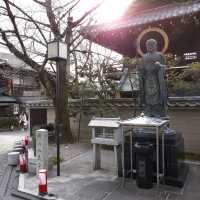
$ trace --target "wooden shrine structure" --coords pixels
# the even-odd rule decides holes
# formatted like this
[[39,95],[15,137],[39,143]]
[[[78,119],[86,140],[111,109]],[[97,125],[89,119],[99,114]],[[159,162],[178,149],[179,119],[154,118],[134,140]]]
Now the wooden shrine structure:
[[172,54],[176,60],[180,57],[180,64],[196,61],[200,59],[200,1],[189,1],[191,2],[179,3],[174,3],[151,8],[140,9],[130,14],[130,10],[128,16],[124,16],[117,20],[109,23],[102,24],[91,26],[83,27],[81,33],[85,38],[105,47],[113,50],[121,54],[132,58],[141,56],[145,51],[145,41],[150,38],[155,38],[158,42],[158,49],[164,53]]

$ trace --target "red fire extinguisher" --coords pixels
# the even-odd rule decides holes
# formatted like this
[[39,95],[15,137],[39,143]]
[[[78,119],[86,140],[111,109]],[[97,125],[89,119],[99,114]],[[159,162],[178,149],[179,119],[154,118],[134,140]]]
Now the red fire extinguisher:
[[27,170],[26,163],[25,155],[24,154],[20,154],[19,159],[19,163],[20,173],[26,173]]
[[39,186],[39,193],[40,195],[44,195],[47,194],[47,170],[45,169],[40,169],[38,174]]

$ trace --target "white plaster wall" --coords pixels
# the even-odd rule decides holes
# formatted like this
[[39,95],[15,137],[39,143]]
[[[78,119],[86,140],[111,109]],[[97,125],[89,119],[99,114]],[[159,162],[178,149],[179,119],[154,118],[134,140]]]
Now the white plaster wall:
[[55,112],[54,108],[48,108],[47,111],[47,124],[50,123],[55,123]]

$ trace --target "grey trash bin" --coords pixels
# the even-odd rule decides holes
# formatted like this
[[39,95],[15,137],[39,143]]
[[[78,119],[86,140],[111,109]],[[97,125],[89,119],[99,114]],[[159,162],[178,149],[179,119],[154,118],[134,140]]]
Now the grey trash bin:
[[134,146],[136,154],[136,182],[138,187],[141,188],[148,189],[153,187],[153,144],[147,143],[136,143]]

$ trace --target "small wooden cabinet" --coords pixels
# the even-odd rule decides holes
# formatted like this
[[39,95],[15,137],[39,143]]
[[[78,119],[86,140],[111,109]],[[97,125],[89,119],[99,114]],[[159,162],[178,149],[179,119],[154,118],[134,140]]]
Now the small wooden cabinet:
[[93,117],[87,126],[91,127],[92,131],[92,137],[91,142],[93,145],[93,169],[96,170],[101,168],[101,145],[110,145],[114,147],[115,159],[116,165],[118,169],[121,168],[121,150],[122,136],[119,122],[121,118],[99,118]]

